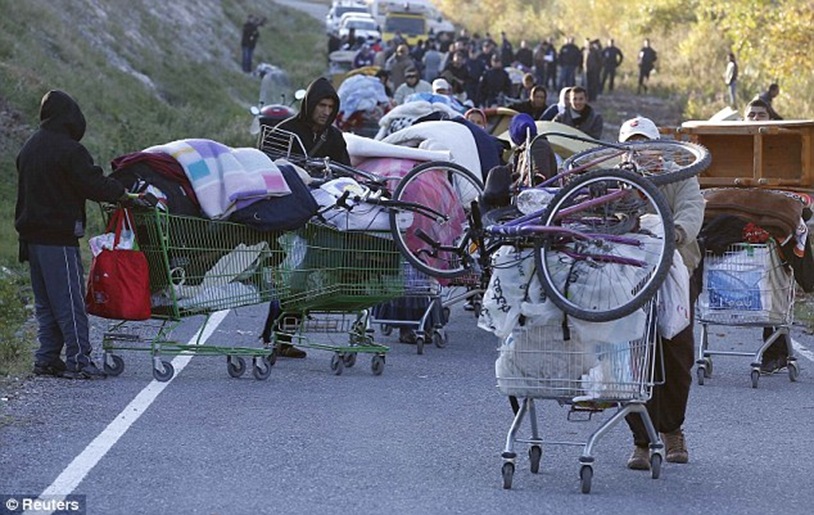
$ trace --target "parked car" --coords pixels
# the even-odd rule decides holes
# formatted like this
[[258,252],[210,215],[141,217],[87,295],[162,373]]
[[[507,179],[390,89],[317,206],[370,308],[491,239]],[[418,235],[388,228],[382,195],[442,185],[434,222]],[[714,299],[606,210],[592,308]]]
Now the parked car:
[[364,4],[355,2],[341,3],[338,2],[333,4],[326,16],[325,23],[325,29],[327,34],[336,34],[340,27],[340,21],[343,14],[354,12],[362,14],[370,14],[368,7]]
[[375,40],[381,38],[381,33],[378,24],[374,21],[372,17],[365,18],[359,17],[347,17],[344,21],[339,30],[339,37],[342,38],[349,34],[350,29],[354,29],[357,38],[362,38],[366,40]]

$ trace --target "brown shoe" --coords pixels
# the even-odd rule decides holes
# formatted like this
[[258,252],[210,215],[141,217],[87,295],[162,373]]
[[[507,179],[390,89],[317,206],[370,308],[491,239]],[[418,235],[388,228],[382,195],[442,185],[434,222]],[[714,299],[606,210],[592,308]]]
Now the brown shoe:
[[307,356],[306,352],[297,348],[290,344],[280,343],[282,344],[278,344],[277,353],[277,357],[290,358],[301,359]]
[[665,458],[667,462],[676,463],[688,463],[688,453],[685,439],[681,429],[678,429],[670,433],[662,433],[661,437],[665,445],[666,453]]
[[633,451],[627,463],[627,467],[634,470],[650,470],[650,453],[648,447],[643,447],[635,446]]

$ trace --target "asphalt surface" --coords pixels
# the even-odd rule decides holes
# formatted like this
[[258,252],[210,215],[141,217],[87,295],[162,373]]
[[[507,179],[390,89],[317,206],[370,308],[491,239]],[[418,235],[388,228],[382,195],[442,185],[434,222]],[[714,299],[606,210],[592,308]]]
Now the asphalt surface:
[[[329,368],[331,353],[312,349],[305,360],[279,360],[266,381],[257,381],[249,373],[237,380],[227,375],[224,357],[196,356],[170,383],[154,383],[147,352],[122,352],[126,367],[123,375],[98,382],[35,378],[26,382],[20,392],[1,402],[7,424],[0,429],[0,495],[40,495],[59,477],[72,476],[77,486],[55,493],[85,495],[88,513],[220,513],[503,513],[507,512],[654,513],[782,513],[803,512],[814,503],[811,435],[814,431],[811,361],[802,355],[799,382],[791,383],[785,374],[761,378],[758,389],[751,389],[748,358],[716,358],[714,376],[703,386],[693,386],[685,430],[692,460],[687,465],[664,464],[660,479],[624,467],[632,442],[625,426],[616,426],[595,448],[596,461],[591,494],[580,494],[578,447],[546,445],[539,474],[528,471],[527,447],[521,445],[512,490],[502,489],[500,456],[512,416],[507,401],[494,387],[495,338],[476,327],[472,315],[455,306],[447,329],[450,343],[443,349],[427,346],[423,355],[416,355],[416,347],[376,333],[376,340],[392,346],[383,375],[372,375],[369,357],[360,355],[357,364],[337,377]],[[584,422],[568,422],[567,409],[552,401],[538,401],[541,430],[545,439],[579,441],[598,428],[606,414]],[[229,313],[207,344],[255,346],[265,312],[260,306]],[[714,327],[714,348],[756,349],[759,329]],[[114,421],[133,417],[138,410],[130,403],[145,389],[164,388],[112,445],[110,435],[97,438]],[[201,327],[202,318],[188,319],[173,335],[184,343]],[[795,327],[793,335],[811,358],[812,338]],[[88,473],[76,480],[77,461]],[[107,454],[93,451],[108,442]]]

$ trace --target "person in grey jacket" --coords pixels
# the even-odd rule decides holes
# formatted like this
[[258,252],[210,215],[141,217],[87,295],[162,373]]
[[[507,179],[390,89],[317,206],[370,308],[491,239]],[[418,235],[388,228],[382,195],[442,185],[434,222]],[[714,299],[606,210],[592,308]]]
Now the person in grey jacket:
[[568,101],[563,112],[554,117],[554,121],[573,127],[585,133],[595,139],[601,139],[604,123],[601,115],[596,112],[587,102],[587,91],[579,86],[571,88]]
[[[662,382],[654,386],[652,396],[645,406],[666,447],[666,461],[676,463],[688,463],[688,452],[682,428],[684,422],[694,363],[694,324],[691,314],[690,325],[670,339],[663,338],[661,347],[657,347],[656,363],[664,363],[664,377],[655,377]],[[660,190],[665,197],[672,213],[675,230],[676,247],[690,275],[690,313],[694,313],[694,306],[700,289],[693,279],[693,273],[701,261],[701,253],[697,238],[703,223],[705,205],[697,176],[662,186]],[[626,418],[634,437],[634,450],[627,463],[628,468],[639,470],[649,470],[649,439],[641,418],[638,414],[630,414]],[[637,117],[626,122],[620,127],[619,141],[652,140],[661,138],[656,125],[649,118]]]

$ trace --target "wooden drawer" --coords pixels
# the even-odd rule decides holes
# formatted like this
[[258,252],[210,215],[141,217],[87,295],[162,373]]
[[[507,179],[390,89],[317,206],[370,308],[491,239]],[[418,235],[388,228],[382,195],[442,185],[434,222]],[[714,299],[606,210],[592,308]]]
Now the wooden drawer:
[[686,122],[677,130],[679,135],[706,146],[712,154],[712,165],[699,176],[702,187],[727,186],[757,187],[810,190],[814,190],[814,120],[799,121],[749,122]]

